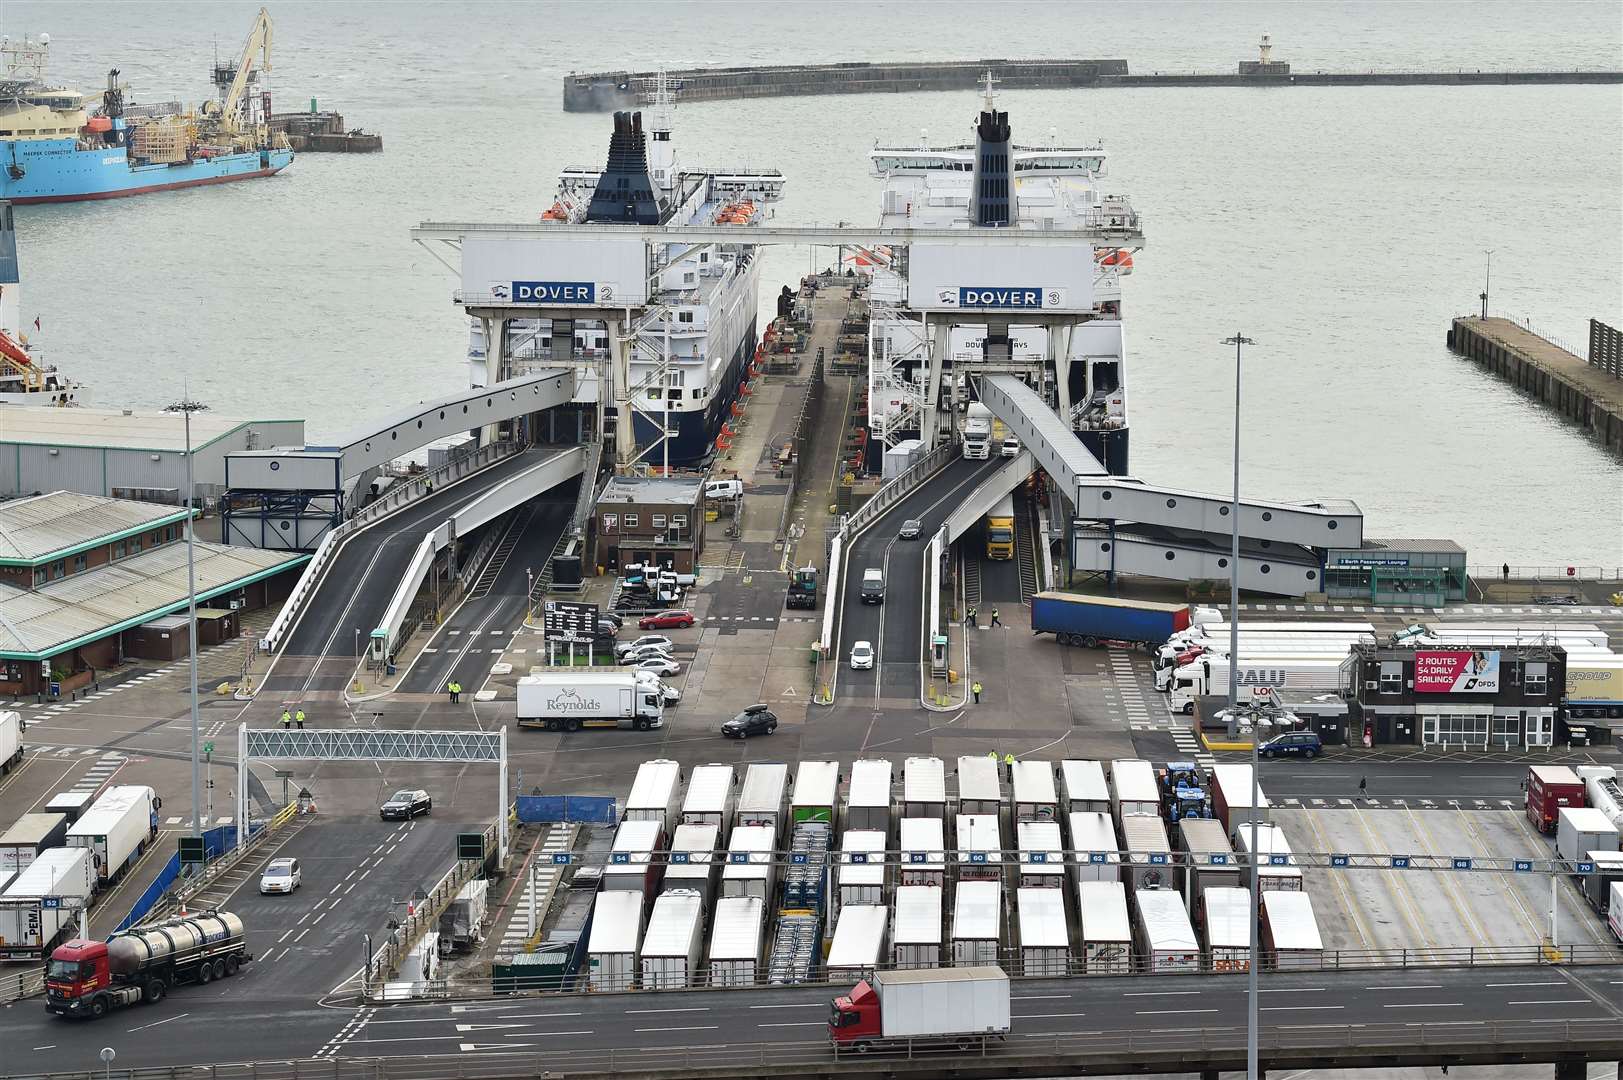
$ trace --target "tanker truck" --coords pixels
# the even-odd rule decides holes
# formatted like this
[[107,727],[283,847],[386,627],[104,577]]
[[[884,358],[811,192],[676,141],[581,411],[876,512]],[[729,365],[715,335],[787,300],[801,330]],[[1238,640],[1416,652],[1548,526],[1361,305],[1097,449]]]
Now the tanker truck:
[[105,942],[74,939],[53,950],[45,971],[46,1009],[51,1013],[74,1018],[99,1018],[111,1010],[139,1002],[156,1003],[178,982],[194,982],[204,984],[236,974],[240,965],[250,961],[241,918],[228,912],[206,912],[180,916],[119,932]]

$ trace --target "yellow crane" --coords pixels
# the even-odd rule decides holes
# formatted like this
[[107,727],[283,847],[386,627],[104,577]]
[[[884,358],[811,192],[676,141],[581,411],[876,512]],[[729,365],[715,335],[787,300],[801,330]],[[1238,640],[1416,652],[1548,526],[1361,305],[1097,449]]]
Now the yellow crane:
[[[247,90],[257,70],[268,74],[271,69],[271,52],[273,25],[267,9],[261,8],[252,25],[235,68],[235,75],[218,102],[205,105],[204,114],[216,123],[221,133],[233,137],[243,135],[241,121],[245,106]],[[255,133],[262,142],[266,133],[265,125],[260,125]],[[258,59],[257,69],[255,65],[256,55]]]

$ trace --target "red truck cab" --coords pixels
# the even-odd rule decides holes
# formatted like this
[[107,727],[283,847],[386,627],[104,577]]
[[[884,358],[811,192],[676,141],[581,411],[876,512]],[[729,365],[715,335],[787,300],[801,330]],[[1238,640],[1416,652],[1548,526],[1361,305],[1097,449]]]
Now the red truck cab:
[[837,997],[833,1000],[829,1026],[830,1039],[837,1045],[879,1038],[882,1034],[880,1000],[877,993],[867,980],[858,983],[850,994]]
[[111,978],[107,946],[104,942],[81,939],[73,939],[59,946],[50,954],[45,973],[45,987],[50,1002],[76,1002],[110,986]]
[[1526,783],[1526,813],[1529,820],[1541,833],[1550,834],[1556,831],[1560,808],[1565,807],[1580,808],[1585,806],[1586,798],[1583,781],[1567,766],[1544,766],[1536,765],[1529,768]]

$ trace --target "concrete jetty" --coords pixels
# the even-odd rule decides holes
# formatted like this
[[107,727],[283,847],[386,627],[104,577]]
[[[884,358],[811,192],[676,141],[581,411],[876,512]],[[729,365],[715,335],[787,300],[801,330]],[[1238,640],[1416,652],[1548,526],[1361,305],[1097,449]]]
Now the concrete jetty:
[[[1447,339],[1449,348],[1533,396],[1582,427],[1619,458],[1623,460],[1623,380],[1507,318],[1464,316],[1454,318]],[[1619,332],[1592,321],[1591,339],[1609,340]]]

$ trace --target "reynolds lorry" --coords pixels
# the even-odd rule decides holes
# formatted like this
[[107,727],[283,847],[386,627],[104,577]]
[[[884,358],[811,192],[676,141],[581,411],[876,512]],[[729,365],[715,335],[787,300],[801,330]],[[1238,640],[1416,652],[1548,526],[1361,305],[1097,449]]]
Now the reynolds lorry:
[[964,1050],[985,1047],[989,1042],[1006,1040],[1010,1029],[1010,987],[1008,975],[995,965],[914,970],[881,971],[857,984],[851,993],[834,998],[828,1033],[835,1049],[869,1050],[943,1043]]
[[552,672],[520,678],[517,688],[516,724],[520,727],[543,728],[550,731],[577,731],[583,728],[619,728],[643,731],[663,727],[665,695],[657,677],[652,672],[621,670],[606,672]]
[[1053,633],[1060,644],[1095,648],[1102,644],[1137,646],[1152,654],[1171,635],[1189,626],[1189,606],[1101,596],[1088,596],[1044,591],[1033,596],[1031,616],[1033,634]]
[[110,1010],[139,1002],[156,1003],[177,983],[194,982],[204,984],[236,974],[241,965],[250,961],[242,920],[230,912],[209,912],[181,916],[116,933],[105,942],[74,939],[53,950],[45,974],[47,1012],[72,1018],[98,1018]]
[[75,932],[90,901],[97,879],[90,852],[82,848],[54,848],[41,853],[13,879],[0,898],[0,960],[38,960],[44,958],[57,943]]
[[140,785],[120,785],[108,789],[67,831],[67,846],[89,848],[98,877],[98,890],[116,883],[127,869],[135,863],[158,832],[157,810],[162,806],[151,787]]

